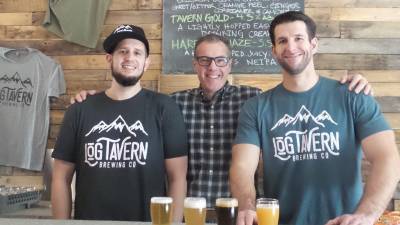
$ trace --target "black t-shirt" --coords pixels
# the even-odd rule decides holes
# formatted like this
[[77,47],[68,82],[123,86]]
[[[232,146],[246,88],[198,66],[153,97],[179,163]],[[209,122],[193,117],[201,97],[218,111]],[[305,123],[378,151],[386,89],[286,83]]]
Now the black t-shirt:
[[187,155],[187,136],[181,112],[175,102],[168,96],[147,90],[143,88],[138,94],[128,100],[115,101],[106,96],[104,92],[91,96],[82,103],[77,103],[68,108],[53,153],[54,158],[75,163],[76,177],[75,219],[150,221],[150,198],[154,196],[162,196],[166,195],[165,186],[165,159]]

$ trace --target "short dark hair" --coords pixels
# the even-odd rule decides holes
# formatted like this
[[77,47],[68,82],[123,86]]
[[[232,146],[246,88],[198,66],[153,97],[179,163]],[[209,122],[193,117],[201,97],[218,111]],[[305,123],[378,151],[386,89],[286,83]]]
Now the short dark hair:
[[270,25],[269,29],[269,33],[272,44],[275,45],[275,29],[277,25],[290,22],[298,21],[302,21],[305,23],[310,42],[316,35],[316,25],[314,21],[308,16],[302,12],[298,11],[289,11],[284,13],[280,14],[273,19]]
[[227,47],[229,52],[228,51],[228,56],[231,56],[231,53],[232,49],[230,43],[228,39],[222,36],[215,34],[211,33],[201,37],[196,41],[194,50],[195,52],[194,56],[196,56],[196,52],[199,45],[204,42],[211,42],[209,43],[221,42]]

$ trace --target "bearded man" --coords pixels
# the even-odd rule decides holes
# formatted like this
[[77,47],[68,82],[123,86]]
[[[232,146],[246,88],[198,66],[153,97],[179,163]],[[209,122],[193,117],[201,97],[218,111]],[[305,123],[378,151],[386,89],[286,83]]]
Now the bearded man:
[[101,92],[89,97],[85,102],[71,105],[67,111],[52,155],[55,160],[54,164],[52,184],[52,201],[53,217],[59,219],[71,219],[72,202],[71,197],[71,182],[74,172],[76,172],[76,191],[74,213],[74,219],[103,220],[121,220],[150,221],[150,199],[154,196],[163,196],[167,195],[173,198],[173,216],[175,221],[182,221],[183,201],[186,193],[187,149],[186,131],[182,115],[174,100],[165,95],[141,88],[140,79],[149,66],[149,43],[142,28],[132,25],[120,25],[104,41],[103,46],[106,53],[106,59],[110,66],[113,78],[111,85],[105,92]]

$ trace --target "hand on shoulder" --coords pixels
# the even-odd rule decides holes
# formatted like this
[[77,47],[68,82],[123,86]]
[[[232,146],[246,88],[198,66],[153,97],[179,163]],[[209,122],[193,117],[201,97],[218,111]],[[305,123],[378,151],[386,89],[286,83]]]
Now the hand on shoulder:
[[93,95],[97,93],[97,91],[95,90],[83,90],[81,91],[74,96],[76,97],[71,97],[70,99],[70,103],[73,104],[76,102],[82,102],[86,100],[87,95]]

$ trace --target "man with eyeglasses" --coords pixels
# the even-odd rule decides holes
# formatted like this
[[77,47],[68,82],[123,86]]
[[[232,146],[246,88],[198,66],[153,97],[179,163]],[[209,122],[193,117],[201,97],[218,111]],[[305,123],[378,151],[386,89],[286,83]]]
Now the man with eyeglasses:
[[[183,114],[188,134],[189,147],[188,156],[189,160],[187,177],[188,191],[187,196],[207,198],[207,208],[214,208],[216,198],[231,196],[229,185],[229,172],[232,144],[236,134],[237,120],[241,106],[248,99],[261,93],[260,89],[253,87],[232,85],[227,81],[232,65],[230,42],[226,38],[213,34],[209,34],[198,39],[195,45],[194,57],[192,63],[201,85],[197,88],[176,92],[171,95],[179,105]],[[357,93],[362,90],[366,93],[371,93],[371,87],[365,78],[358,74],[350,77],[342,76],[341,83],[352,81],[348,86]],[[85,99],[87,94],[93,94],[95,91],[80,91],[71,102],[80,102]]]
[[[200,87],[173,93],[172,97],[176,100],[182,111],[187,129],[189,145],[189,161],[187,177],[188,189],[188,196],[206,197],[207,201],[207,207],[211,208],[214,207],[216,198],[227,197],[231,196],[229,185],[229,170],[231,159],[231,154],[232,144],[236,135],[237,119],[241,107],[246,100],[261,93],[260,89],[248,86],[235,86],[230,84],[227,80],[231,70],[232,64],[230,43],[226,38],[213,34],[209,34],[198,39],[195,45],[194,57],[192,62],[194,70],[197,74],[200,83]],[[355,91],[358,92],[365,87],[364,92],[369,94],[370,90],[370,86],[366,84],[366,80],[360,75],[355,75],[348,80],[352,80],[350,86],[353,87],[358,83]],[[342,83],[346,82],[346,77],[342,77]]]
[[237,125],[237,119],[240,108],[245,101],[251,97],[255,96],[262,91],[258,88],[246,86],[235,86],[231,85],[226,81],[231,71],[232,62],[231,55],[231,49],[229,41],[223,37],[213,34],[209,34],[198,39],[195,45],[193,64],[194,71],[196,72],[200,83],[200,87],[188,90],[180,91],[172,94],[182,111],[187,129],[189,144],[189,161],[187,178],[188,188],[188,196],[205,197],[207,200],[207,208],[214,207],[216,198],[225,197],[230,197],[229,184],[229,171],[231,156],[231,145],[234,139]]

